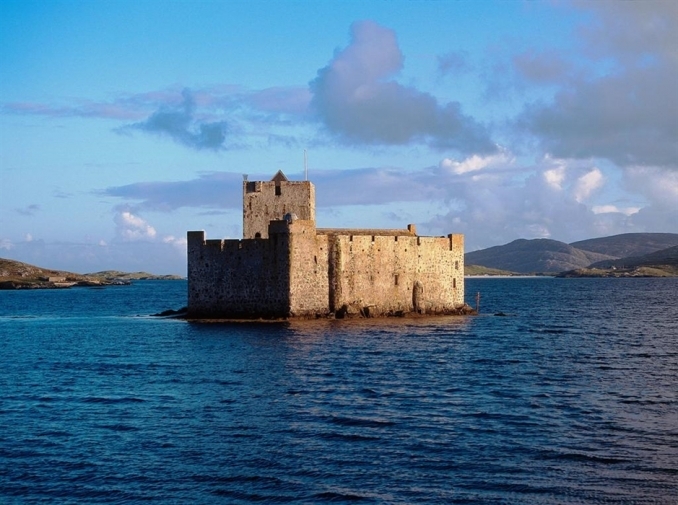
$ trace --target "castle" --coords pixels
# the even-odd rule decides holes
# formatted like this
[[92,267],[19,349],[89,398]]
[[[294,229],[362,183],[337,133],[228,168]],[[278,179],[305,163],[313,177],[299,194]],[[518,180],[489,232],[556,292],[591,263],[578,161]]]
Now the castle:
[[289,181],[280,170],[270,181],[243,181],[243,239],[207,240],[204,231],[188,231],[188,318],[243,318],[342,317],[356,315],[367,317],[409,314],[455,314],[464,312],[464,235],[452,234],[445,237],[419,237],[413,224],[404,229],[316,229],[315,212],[315,187],[310,181]]

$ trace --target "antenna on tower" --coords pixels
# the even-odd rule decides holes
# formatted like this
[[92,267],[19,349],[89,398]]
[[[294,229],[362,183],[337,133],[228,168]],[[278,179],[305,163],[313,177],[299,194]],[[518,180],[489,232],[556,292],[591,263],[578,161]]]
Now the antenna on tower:
[[305,181],[308,181],[308,175],[307,156],[307,151],[308,150],[304,149],[304,165]]

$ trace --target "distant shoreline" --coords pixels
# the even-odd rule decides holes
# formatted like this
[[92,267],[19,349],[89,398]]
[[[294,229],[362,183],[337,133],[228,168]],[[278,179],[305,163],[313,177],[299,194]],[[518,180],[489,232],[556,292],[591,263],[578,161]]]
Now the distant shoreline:
[[43,268],[13,260],[0,258],[0,290],[33,289],[68,289],[74,287],[102,287],[116,285],[129,285],[132,281],[147,280],[185,280],[185,277],[174,275],[157,275],[144,272],[124,272],[112,270],[83,274]]
[[466,275],[464,279],[514,279],[537,278],[547,278],[551,279],[556,276],[552,274],[519,274],[513,275],[505,274],[497,275],[487,274],[482,275]]

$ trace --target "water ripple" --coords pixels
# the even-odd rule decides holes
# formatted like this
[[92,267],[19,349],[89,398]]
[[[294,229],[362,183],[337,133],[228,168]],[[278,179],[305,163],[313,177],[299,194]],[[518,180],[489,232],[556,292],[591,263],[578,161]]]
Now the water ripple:
[[[0,374],[0,503],[122,503],[146,501],[160,503],[470,503],[605,504],[609,503],[674,504],[678,491],[678,284],[675,279],[571,279],[467,280],[468,293],[482,292],[485,315],[475,318],[441,318],[414,320],[308,321],[278,325],[193,324],[135,316],[185,304],[185,284],[141,283],[124,289],[50,293],[0,293],[2,367]],[[511,317],[493,317],[501,311]]]

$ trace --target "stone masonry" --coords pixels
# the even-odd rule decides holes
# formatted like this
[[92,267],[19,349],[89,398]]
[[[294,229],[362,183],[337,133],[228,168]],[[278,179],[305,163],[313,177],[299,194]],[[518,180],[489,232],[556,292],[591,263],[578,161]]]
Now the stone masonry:
[[412,224],[405,229],[318,229],[315,223],[315,189],[310,181],[288,181],[281,171],[270,181],[243,181],[243,240],[206,240],[204,231],[188,231],[188,316],[192,318],[264,318],[374,316],[417,314],[455,314],[464,311],[464,250],[463,235],[451,234],[445,237],[420,237]]

